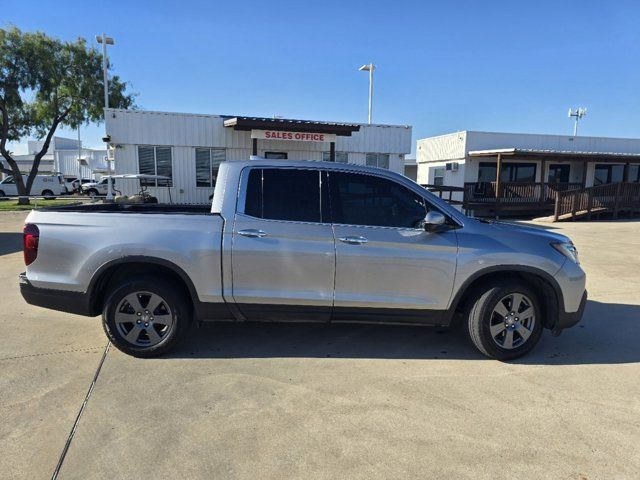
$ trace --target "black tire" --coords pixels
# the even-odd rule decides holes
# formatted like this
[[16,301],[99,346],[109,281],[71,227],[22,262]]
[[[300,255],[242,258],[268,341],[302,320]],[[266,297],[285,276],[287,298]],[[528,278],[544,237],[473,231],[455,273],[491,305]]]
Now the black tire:
[[46,199],[47,199],[51,200],[56,198],[54,195],[53,191],[52,191],[48,189],[42,191],[42,196]]
[[[518,358],[529,352],[537,343],[541,336],[543,328],[542,310],[539,299],[535,292],[524,283],[516,280],[504,280],[494,282],[475,291],[472,295],[466,313],[468,332],[470,339],[480,352],[488,357],[504,361]],[[529,330],[518,315],[522,311],[523,316],[532,314],[526,305],[533,309],[533,322],[529,324]],[[519,306],[513,309],[514,299],[519,299],[518,294],[525,298],[519,302]],[[506,309],[507,316],[503,316],[493,309],[500,310]],[[509,341],[509,337],[513,348],[503,348]],[[531,322],[530,316],[524,322]],[[498,334],[492,335],[492,329]]]
[[99,194],[98,190],[93,188],[91,188],[86,191],[86,192],[89,196],[93,197],[94,196],[98,196]]
[[[161,279],[145,276],[139,276],[128,280],[114,288],[105,301],[102,318],[104,331],[115,347],[124,353],[137,357],[152,357],[161,355],[172,349],[188,332],[191,322],[191,308],[186,294],[168,282]],[[145,313],[151,299],[145,300],[146,295],[158,295],[162,301],[153,311]],[[139,299],[140,312],[136,312],[137,308],[133,308],[126,298],[132,295]],[[151,328],[160,339],[157,343],[153,344]],[[126,338],[132,335],[136,337],[135,343]],[[122,321],[126,317],[130,317],[132,322]],[[164,323],[157,321],[162,317]],[[170,320],[171,326],[166,326]],[[132,319],[137,319],[135,324]],[[148,326],[147,321],[152,324]],[[137,333],[133,330],[137,328]]]
[[0,190],[0,197],[4,197],[6,196],[4,191],[2,190]]

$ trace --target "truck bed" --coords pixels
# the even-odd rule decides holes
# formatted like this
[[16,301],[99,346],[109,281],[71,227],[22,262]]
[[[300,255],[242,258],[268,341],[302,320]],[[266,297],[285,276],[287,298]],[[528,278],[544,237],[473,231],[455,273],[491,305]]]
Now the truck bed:
[[191,204],[149,204],[103,203],[97,203],[83,204],[79,203],[77,204],[47,207],[42,208],[37,210],[44,211],[71,212],[104,213],[133,213],[156,214],[190,214],[197,215],[210,214],[211,210],[210,205],[206,204],[197,205]]

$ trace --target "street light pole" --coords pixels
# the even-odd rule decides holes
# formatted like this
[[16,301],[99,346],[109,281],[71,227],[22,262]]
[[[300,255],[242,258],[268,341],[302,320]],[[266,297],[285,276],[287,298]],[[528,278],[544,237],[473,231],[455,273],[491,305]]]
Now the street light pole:
[[[107,45],[114,45],[114,39],[103,33],[102,35],[98,35],[95,37],[97,42],[102,45],[102,57],[103,75],[104,93],[105,115],[105,126],[106,124],[106,111],[109,107],[108,86],[108,70],[107,49]],[[111,163],[107,160],[108,170],[108,183],[107,181],[108,188],[107,195],[105,199],[108,203],[113,201],[113,193],[111,175]],[[107,148],[108,150],[108,143]]]
[[373,71],[377,67],[372,63],[361,66],[359,69],[361,71],[369,71],[369,89],[368,110],[368,123],[371,124],[372,122],[373,93]]

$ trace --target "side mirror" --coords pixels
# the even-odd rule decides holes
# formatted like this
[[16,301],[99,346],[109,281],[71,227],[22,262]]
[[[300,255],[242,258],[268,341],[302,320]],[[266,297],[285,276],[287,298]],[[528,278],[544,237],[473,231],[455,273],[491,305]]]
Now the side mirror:
[[445,216],[439,212],[435,211],[429,211],[426,216],[423,223],[425,231],[432,231],[445,224],[446,220]]

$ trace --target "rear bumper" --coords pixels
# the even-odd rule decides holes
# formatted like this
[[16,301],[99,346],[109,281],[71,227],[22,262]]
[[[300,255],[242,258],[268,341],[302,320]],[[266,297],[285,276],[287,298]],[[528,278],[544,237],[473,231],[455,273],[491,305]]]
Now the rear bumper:
[[569,328],[579,323],[582,318],[586,304],[587,300],[587,293],[586,289],[583,293],[578,310],[574,312],[566,312],[561,308],[555,328],[553,330],[554,333],[559,333],[564,329]]
[[89,296],[82,292],[78,292],[38,288],[33,286],[27,278],[25,273],[19,274],[20,289],[21,293],[26,302],[32,305],[70,313],[87,316],[95,316],[96,314],[91,307]]

